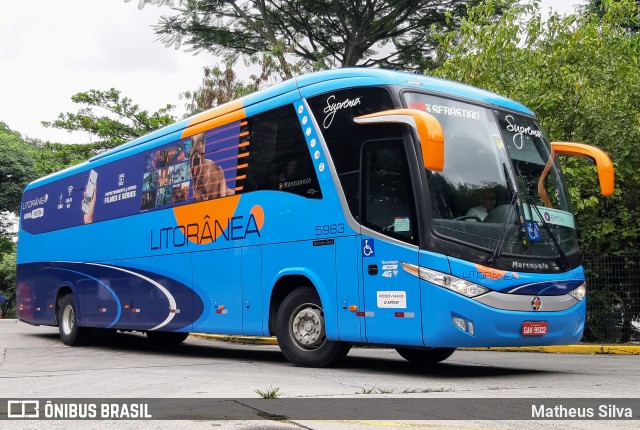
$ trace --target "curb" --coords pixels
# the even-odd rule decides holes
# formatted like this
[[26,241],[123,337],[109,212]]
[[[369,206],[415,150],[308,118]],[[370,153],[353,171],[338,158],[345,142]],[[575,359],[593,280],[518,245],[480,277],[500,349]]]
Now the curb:
[[277,345],[277,339],[274,337],[241,336],[227,335],[211,334],[197,333],[191,333],[192,336],[205,338],[232,343],[244,344],[265,345]]
[[551,353],[574,354],[604,354],[627,355],[640,355],[640,345],[609,345],[587,344],[577,344],[575,345],[549,346],[527,347],[502,347],[480,348],[461,348],[461,350],[476,351],[491,351],[514,352],[538,352]]
[[[599,344],[577,344],[575,345],[551,346],[523,347],[500,347],[478,348],[460,348],[460,350],[467,351],[487,351],[510,352],[538,352],[549,353],[572,354],[602,354],[625,355],[640,355],[640,345],[607,345]],[[242,344],[265,345],[277,345],[277,339],[273,337],[238,336],[196,333],[191,333],[192,336],[200,337],[220,341]]]

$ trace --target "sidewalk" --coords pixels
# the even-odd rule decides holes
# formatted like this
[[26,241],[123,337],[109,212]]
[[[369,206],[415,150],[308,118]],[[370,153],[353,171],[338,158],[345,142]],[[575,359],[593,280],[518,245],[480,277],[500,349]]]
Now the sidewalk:
[[[460,348],[460,350],[481,351],[523,352],[539,352],[552,353],[575,354],[605,354],[628,355],[640,355],[640,345],[622,344],[576,344],[574,345],[550,346],[528,347],[505,347],[483,348]],[[275,337],[235,336],[229,335],[220,335],[212,334],[192,333],[193,336],[234,343],[264,345],[277,345],[277,341]]]

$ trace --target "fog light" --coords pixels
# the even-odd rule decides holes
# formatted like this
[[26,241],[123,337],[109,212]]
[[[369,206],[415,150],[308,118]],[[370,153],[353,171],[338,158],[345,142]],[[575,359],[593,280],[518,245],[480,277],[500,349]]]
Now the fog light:
[[467,332],[467,325],[465,320],[461,318],[456,317],[452,317],[452,319],[454,323],[457,327],[463,331]]
[[468,323],[468,332],[472,335],[474,335],[474,326],[472,322],[470,320]]

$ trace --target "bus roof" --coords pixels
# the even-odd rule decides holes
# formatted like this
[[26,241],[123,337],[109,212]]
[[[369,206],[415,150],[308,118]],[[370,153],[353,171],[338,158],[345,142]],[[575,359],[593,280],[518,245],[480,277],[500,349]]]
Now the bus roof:
[[[297,81],[298,86],[304,98],[339,88],[368,85],[401,85],[457,97],[498,107],[521,112],[531,116],[535,115],[531,110],[521,104],[500,95],[468,85],[443,79],[413,73],[387,70],[383,69],[357,68],[343,68],[318,72],[306,75],[298,76]],[[315,91],[303,91],[307,88],[313,88]]]
[[378,69],[353,67],[316,72],[294,78],[248,95],[236,100],[184,119],[93,157],[88,161],[37,180],[28,185],[26,189],[51,181],[55,177],[71,174],[84,169],[89,163],[104,159],[113,155],[164,137],[177,136],[185,129],[219,116],[225,115],[278,97],[296,91],[304,98],[344,88],[363,86],[399,85],[451,96],[516,111],[533,116],[533,112],[521,104],[502,96],[471,86],[447,80],[412,73]]

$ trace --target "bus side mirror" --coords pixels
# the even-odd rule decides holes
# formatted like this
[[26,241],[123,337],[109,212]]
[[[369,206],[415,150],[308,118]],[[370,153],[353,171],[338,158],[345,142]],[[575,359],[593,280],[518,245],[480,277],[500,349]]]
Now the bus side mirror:
[[398,109],[396,110],[389,110],[361,116],[354,118],[354,122],[358,124],[401,123],[406,124],[412,127],[419,138],[422,151],[423,163],[425,168],[432,171],[441,172],[444,167],[444,136],[441,125],[437,119],[428,113],[415,109]]
[[601,192],[603,196],[611,196],[614,192],[614,168],[611,160],[605,152],[595,147],[585,144],[569,142],[551,142],[552,153],[564,155],[576,156],[589,159],[595,162],[597,168]]

